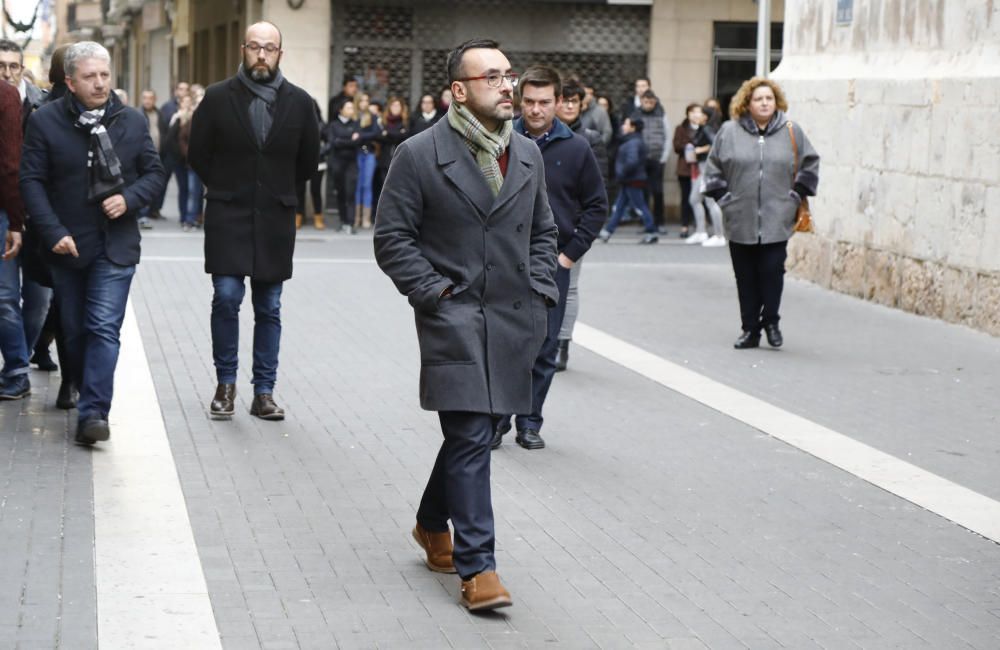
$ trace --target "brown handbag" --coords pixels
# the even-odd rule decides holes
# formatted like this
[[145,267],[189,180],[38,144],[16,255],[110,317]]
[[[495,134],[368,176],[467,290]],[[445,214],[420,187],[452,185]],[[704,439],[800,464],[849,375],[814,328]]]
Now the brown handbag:
[[[807,197],[803,197],[797,209],[796,220],[793,228],[794,232],[813,232],[814,230],[809,206]],[[792,122],[790,120],[787,124],[794,154],[794,158],[793,183],[798,170],[799,162],[799,152],[796,141]]]

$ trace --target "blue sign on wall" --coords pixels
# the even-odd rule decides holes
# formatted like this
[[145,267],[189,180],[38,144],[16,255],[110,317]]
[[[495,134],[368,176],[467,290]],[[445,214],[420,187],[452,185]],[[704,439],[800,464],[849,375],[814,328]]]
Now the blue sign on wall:
[[846,25],[852,23],[853,11],[853,0],[837,0],[837,8],[836,23],[839,25]]

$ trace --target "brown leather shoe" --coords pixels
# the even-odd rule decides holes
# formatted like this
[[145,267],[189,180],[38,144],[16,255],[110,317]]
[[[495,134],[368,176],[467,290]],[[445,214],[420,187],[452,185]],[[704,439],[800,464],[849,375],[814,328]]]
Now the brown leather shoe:
[[283,420],[285,416],[284,411],[274,402],[272,394],[257,394],[254,397],[250,410],[250,414],[264,420]]
[[461,604],[471,611],[490,610],[512,605],[512,600],[508,591],[504,588],[495,571],[484,571],[468,580],[463,581],[461,591],[462,595]]
[[216,391],[210,406],[210,414],[213,419],[228,419],[234,414],[235,408],[234,402],[236,390],[235,384],[224,384],[220,383],[217,387]]
[[451,532],[429,532],[418,523],[412,531],[413,538],[426,551],[426,565],[433,571],[444,573],[457,573],[452,560],[453,549]]

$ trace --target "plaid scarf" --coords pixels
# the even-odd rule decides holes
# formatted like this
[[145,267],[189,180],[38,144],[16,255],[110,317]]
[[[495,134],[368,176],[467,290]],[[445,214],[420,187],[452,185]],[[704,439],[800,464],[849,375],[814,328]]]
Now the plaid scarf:
[[504,180],[498,160],[508,148],[513,128],[510,120],[504,121],[498,133],[488,132],[478,119],[466,108],[457,102],[452,102],[447,114],[449,124],[463,139],[473,155],[495,198],[500,192]]
[[115,152],[106,129],[102,122],[107,106],[98,109],[80,112],[74,127],[90,132],[90,144],[87,163],[89,179],[88,200],[97,202],[118,193],[125,187],[120,160]]

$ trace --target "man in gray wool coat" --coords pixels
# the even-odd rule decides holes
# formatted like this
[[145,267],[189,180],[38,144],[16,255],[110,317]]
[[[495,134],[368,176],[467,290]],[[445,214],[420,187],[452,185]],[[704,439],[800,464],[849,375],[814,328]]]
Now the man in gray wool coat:
[[[560,299],[554,280],[557,256],[557,231],[547,199],[542,158],[538,146],[512,130],[513,92],[518,78],[495,41],[473,40],[460,45],[448,55],[448,73],[454,100],[444,120],[398,146],[378,206],[374,239],[376,261],[414,308],[421,361],[420,398],[423,409],[438,411],[444,439],[418,510],[413,535],[426,554],[429,569],[461,575],[463,604],[473,611],[511,605],[511,598],[495,573],[495,539],[490,487],[490,445],[499,414],[527,412],[532,403],[531,370],[546,334],[548,311]],[[454,527],[454,545],[449,530],[448,519]]]

